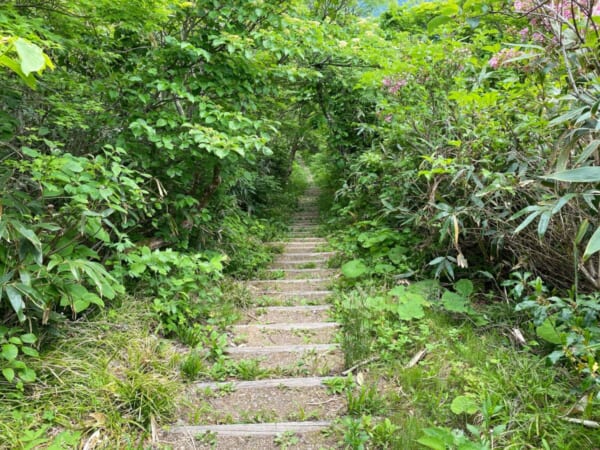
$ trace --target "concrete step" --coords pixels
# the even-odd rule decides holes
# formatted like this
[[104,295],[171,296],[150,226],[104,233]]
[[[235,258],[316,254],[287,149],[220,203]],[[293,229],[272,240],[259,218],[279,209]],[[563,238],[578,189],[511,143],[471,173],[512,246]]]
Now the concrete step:
[[337,253],[334,252],[287,252],[276,256],[274,261],[275,263],[283,261],[309,261],[321,259],[326,259],[332,257]]
[[316,322],[326,322],[329,318],[330,305],[315,305],[313,306],[283,306],[263,307],[253,308],[245,312],[241,320],[241,324],[258,323],[262,324],[283,323],[289,323],[291,317],[297,322],[307,323]]
[[[333,419],[338,415],[345,412],[345,396],[328,394],[327,387],[324,382],[332,377],[296,377],[290,378],[224,383],[199,383],[189,387],[185,397],[191,402],[184,412],[194,424],[244,423],[260,421],[278,422],[289,421],[301,421],[311,417],[323,420]],[[203,413],[201,417],[195,417],[193,412],[201,409]]]
[[302,237],[300,238],[290,239],[284,242],[289,243],[300,243],[298,242],[311,243],[316,242],[327,243],[327,239],[320,237]]
[[225,353],[233,359],[238,360],[258,360],[260,368],[290,375],[306,375],[320,376],[340,374],[344,367],[344,356],[338,344],[299,344],[293,345],[249,346],[227,347]]
[[269,291],[260,291],[256,292],[257,300],[262,304],[269,303],[269,306],[275,306],[283,304],[290,305],[307,305],[324,304],[327,298],[331,296],[334,292],[330,290],[317,290],[315,291],[295,291],[291,292]]
[[287,433],[297,438],[297,443],[284,446],[288,450],[313,450],[332,449],[337,447],[335,439],[324,437],[322,432],[332,425],[329,421],[307,421],[305,422],[291,422],[269,423],[192,426],[181,426],[172,428],[169,433],[163,433],[160,437],[160,444],[164,445],[173,450],[282,450],[279,438]]
[[327,245],[329,245],[325,242],[285,242],[281,241],[279,242],[272,242],[267,244],[271,246],[283,248],[283,252],[279,255],[282,256],[288,253],[316,253],[320,251],[326,251]]
[[327,277],[325,278],[290,279],[260,280],[253,280],[248,283],[249,287],[260,291],[279,292],[300,292],[320,290],[324,289],[332,282],[331,278]]
[[231,328],[233,335],[233,341],[237,343],[243,342],[245,345],[254,347],[261,346],[297,345],[308,344],[326,344],[334,341],[339,324],[334,322],[295,322],[293,323],[255,324],[236,325]]
[[309,268],[305,269],[267,269],[265,273],[279,274],[283,271],[284,278],[281,278],[287,280],[296,279],[323,278],[333,278],[337,271],[332,269],[316,268]]
[[326,268],[328,259],[322,258],[321,259],[303,260],[299,261],[295,260],[288,260],[282,259],[269,265],[274,269],[299,269]]

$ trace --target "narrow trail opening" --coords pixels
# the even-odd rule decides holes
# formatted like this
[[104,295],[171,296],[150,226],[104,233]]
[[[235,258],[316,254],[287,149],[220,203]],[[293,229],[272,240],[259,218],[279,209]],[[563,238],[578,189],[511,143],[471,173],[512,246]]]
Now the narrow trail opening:
[[189,417],[171,429],[166,440],[176,449],[295,449],[335,448],[336,442],[324,433],[335,419],[346,413],[346,399],[344,395],[329,393],[327,382],[343,371],[344,357],[334,337],[340,325],[330,319],[329,290],[335,271],[327,268],[327,261],[334,253],[322,250],[327,241],[318,235],[318,189],[311,185],[301,198],[299,208],[292,220],[288,241],[271,243],[282,246],[284,250],[274,260],[267,272],[274,278],[248,281],[248,287],[253,294],[254,306],[245,311],[243,318],[233,327],[226,353],[233,359],[248,365],[250,378],[259,373],[262,379],[244,380],[240,377],[229,383],[198,383],[190,386],[189,398],[196,409],[180,415]]

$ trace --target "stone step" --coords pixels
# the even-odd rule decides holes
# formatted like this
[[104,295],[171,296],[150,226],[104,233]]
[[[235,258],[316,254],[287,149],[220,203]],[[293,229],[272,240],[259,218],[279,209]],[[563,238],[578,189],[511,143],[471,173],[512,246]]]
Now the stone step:
[[288,280],[295,279],[323,278],[333,278],[337,271],[332,269],[318,268],[308,268],[306,269],[268,269],[265,271],[266,273],[279,274],[283,272],[284,277],[282,279]]
[[273,370],[277,372],[292,375],[316,375],[320,376],[340,374],[344,367],[344,356],[338,344],[300,344],[294,345],[250,346],[227,347],[225,353],[235,360],[257,360],[261,369]]
[[[191,402],[184,412],[194,424],[243,423],[262,421],[301,421],[310,418],[322,420],[332,419],[345,412],[345,396],[328,394],[324,381],[332,377],[291,378],[225,383],[206,383],[196,384],[187,389],[186,398]],[[196,410],[204,411],[201,417],[193,416]]]
[[281,241],[277,242],[270,242],[266,244],[275,247],[283,247],[283,253],[279,254],[284,255],[287,253],[315,253],[328,245],[326,242],[322,242],[318,241],[314,242],[286,242]]
[[305,225],[312,226],[318,226],[320,222],[316,219],[307,219],[293,218],[292,223],[289,225],[293,227],[307,226]]
[[221,382],[202,382],[194,383],[192,387],[197,390],[202,390],[209,389],[215,391],[223,390],[233,392],[246,389],[269,388],[299,388],[322,387],[326,387],[326,382],[336,379],[336,377],[293,377],[291,378],[280,378],[245,381]]
[[333,252],[288,252],[276,256],[274,262],[289,261],[309,261],[333,257],[337,253]]
[[248,283],[249,287],[252,287],[261,291],[288,292],[299,292],[320,290],[328,286],[332,282],[331,278],[325,278],[290,279],[258,280],[254,280]]
[[160,436],[160,443],[173,450],[260,450],[281,450],[282,446],[279,442],[282,435],[289,434],[297,438],[297,443],[284,446],[288,450],[319,450],[336,448],[336,441],[331,437],[325,438],[322,432],[332,425],[329,421],[307,421],[305,422],[294,422],[243,424],[212,425],[200,426],[181,426],[172,428],[169,433]]
[[288,292],[274,291],[260,291],[256,292],[256,296],[265,297],[276,302],[281,303],[301,305],[304,304],[323,304],[324,301],[334,293],[334,291],[328,290],[317,290],[313,291],[292,291]]
[[283,259],[273,263],[269,266],[275,269],[296,269],[319,268],[326,268],[328,259],[324,259],[301,260],[302,261],[290,260],[285,260]]
[[317,322],[326,322],[329,317],[330,305],[315,305],[313,306],[283,306],[263,307],[253,308],[245,312],[241,320],[241,324],[258,323],[264,324],[279,323],[289,323],[291,318],[298,322],[306,323]]
[[297,243],[302,242],[309,243],[316,242],[327,243],[327,239],[320,237],[302,237],[300,238],[290,239],[284,242],[289,243]]
[[309,344],[326,344],[334,341],[336,332],[340,324],[333,322],[299,322],[294,323],[256,324],[236,325],[231,328],[233,335],[233,340],[238,343],[242,342],[246,345],[255,347],[260,346],[296,345]]

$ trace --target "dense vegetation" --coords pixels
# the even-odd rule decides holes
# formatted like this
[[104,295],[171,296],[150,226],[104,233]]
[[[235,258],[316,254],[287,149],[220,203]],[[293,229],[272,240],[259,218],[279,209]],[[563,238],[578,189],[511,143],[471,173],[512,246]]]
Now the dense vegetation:
[[[215,366],[209,369],[192,352],[182,365],[184,375],[211,371],[222,375],[238,369],[219,360],[224,336],[219,330],[234,317],[233,306],[247,300],[229,277],[245,278],[268,262],[271,254],[261,243],[281,233],[294,198],[305,181],[296,160],[302,154],[324,191],[323,204],[343,272],[338,303],[340,318],[363,335],[347,337],[348,365],[376,354],[386,364],[430,342],[443,342],[440,360],[451,354],[473,354],[473,367],[444,367],[456,376],[455,386],[435,385],[440,393],[451,389],[452,412],[426,421],[447,398],[424,399],[420,416],[396,447],[465,448],[595,448],[600,442],[586,426],[597,424],[600,398],[600,302],[600,223],[598,219],[600,68],[600,4],[596,1],[443,1],[391,8],[379,18],[369,17],[364,3],[350,0],[57,1],[7,1],[0,5],[0,361],[4,410],[0,412],[0,440],[12,447],[49,444],[68,446],[102,428],[125,448],[170,414],[174,388],[166,351],[156,339],[126,347],[133,337],[147,334],[173,338],[193,349],[208,349]],[[358,409],[358,418],[345,423],[347,445],[392,445],[379,435],[395,434],[394,424],[371,426],[366,418],[371,411]],[[94,372],[94,382],[72,392],[62,407],[42,391],[49,386],[80,385]],[[90,360],[87,348],[112,328],[121,330],[117,340],[104,342]],[[562,403],[581,409],[575,424],[557,420],[573,411],[549,411]],[[502,379],[478,368],[490,358],[507,371]],[[416,379],[405,387],[417,397],[433,387]],[[21,413],[30,398],[43,398],[40,408]],[[108,363],[122,348],[116,375]],[[155,357],[154,374],[139,368]],[[92,409],[76,405],[95,395]],[[56,369],[69,364],[74,368],[68,373]]]

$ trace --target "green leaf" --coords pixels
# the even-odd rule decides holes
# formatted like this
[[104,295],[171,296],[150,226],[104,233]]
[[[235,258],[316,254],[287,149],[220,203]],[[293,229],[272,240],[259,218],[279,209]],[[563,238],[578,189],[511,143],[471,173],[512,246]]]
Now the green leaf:
[[15,374],[14,370],[11,368],[3,368],[2,371],[2,373],[4,377],[8,382],[12,382],[14,380]]
[[42,49],[36,45],[21,38],[18,38],[15,42],[15,48],[20,60],[20,66],[23,73],[27,76],[32,72],[38,72],[45,68],[46,62]]
[[18,355],[19,351],[17,346],[13,344],[3,344],[2,347],[1,355],[5,360],[10,361],[15,360]]
[[25,346],[21,347],[22,354],[32,357],[38,357],[39,355],[38,351],[35,349],[30,347]]
[[28,344],[32,344],[36,342],[37,341],[37,337],[33,334],[32,333],[28,333],[28,334],[21,335],[20,338],[22,342]]
[[452,312],[461,313],[466,313],[468,310],[466,302],[468,302],[466,298],[456,293],[450,291],[446,291],[443,295],[441,300],[443,305],[445,309]]
[[446,445],[444,441],[436,437],[429,436],[425,436],[418,439],[417,442],[418,443],[428,448],[435,450],[446,450]]
[[462,279],[457,281],[454,285],[454,287],[455,291],[462,295],[462,296],[467,298],[472,294],[474,290],[474,286],[471,280],[467,279]]
[[445,15],[441,15],[436,17],[435,17],[428,22],[427,26],[427,30],[430,34],[431,33],[438,27],[451,21],[453,19],[450,17]]
[[30,368],[26,368],[21,371],[19,371],[19,378],[24,382],[34,382],[36,378],[36,372]]
[[25,319],[24,311],[25,305],[24,301],[23,301],[21,293],[11,285],[6,285],[5,290],[10,302],[13,309],[17,315],[20,322],[23,322]]
[[452,402],[450,407],[452,412],[457,415],[464,413],[471,415],[476,413],[479,409],[479,405],[473,398],[466,396],[457,396]]
[[536,328],[536,333],[538,337],[548,342],[557,345],[561,345],[562,341],[561,335],[555,327],[553,321],[547,318],[542,324],[542,325]]
[[356,259],[343,264],[341,268],[343,275],[349,278],[357,278],[363,275],[368,271],[368,268],[361,259]]
[[532,213],[515,229],[513,233],[517,234],[529,225],[536,218],[540,215],[542,211],[539,211],[539,210]]
[[388,258],[395,264],[401,264],[405,259],[405,255],[407,254],[408,250],[405,246],[398,245],[394,247],[387,253]]
[[541,178],[565,182],[582,183],[591,183],[600,182],[600,166],[591,166],[587,167],[584,167],[558,172]]
[[408,320],[424,318],[425,314],[422,304],[417,301],[409,301],[407,302],[398,304],[396,311],[400,319],[408,321]]
[[586,260],[591,256],[599,251],[600,251],[600,226],[593,234],[588,243],[584,252],[583,259]]
[[41,265],[43,260],[42,249],[42,244],[35,233],[35,232],[25,227],[24,225],[17,221],[11,221],[11,224],[17,233],[18,233],[29,242],[31,243],[34,249],[33,255],[36,263]]

